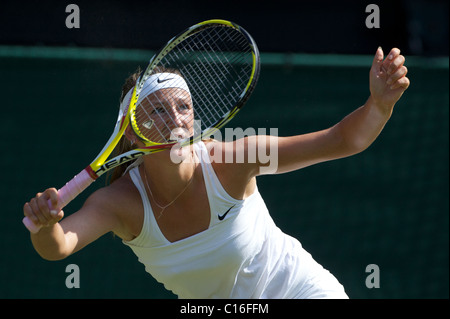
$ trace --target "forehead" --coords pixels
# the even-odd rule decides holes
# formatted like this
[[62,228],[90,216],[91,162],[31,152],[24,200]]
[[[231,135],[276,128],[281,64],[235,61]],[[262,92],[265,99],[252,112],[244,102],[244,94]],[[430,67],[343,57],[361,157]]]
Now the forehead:
[[152,104],[158,103],[175,102],[180,102],[190,104],[191,100],[190,94],[186,91],[182,89],[178,88],[165,88],[154,92],[143,99],[142,103],[149,102]]

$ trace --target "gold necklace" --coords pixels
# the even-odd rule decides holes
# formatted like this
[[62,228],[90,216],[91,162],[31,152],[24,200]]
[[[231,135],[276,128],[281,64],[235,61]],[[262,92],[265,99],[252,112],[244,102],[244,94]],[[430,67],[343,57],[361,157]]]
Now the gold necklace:
[[170,202],[166,205],[161,205],[158,203],[157,202],[153,194],[149,185],[147,175],[145,169],[144,170],[144,174],[146,185],[151,196],[154,202],[161,210],[159,216],[157,217],[158,221],[161,217],[165,209],[174,203],[186,190],[192,182],[194,178],[194,175],[195,171],[192,175],[192,176],[187,184],[181,192]]

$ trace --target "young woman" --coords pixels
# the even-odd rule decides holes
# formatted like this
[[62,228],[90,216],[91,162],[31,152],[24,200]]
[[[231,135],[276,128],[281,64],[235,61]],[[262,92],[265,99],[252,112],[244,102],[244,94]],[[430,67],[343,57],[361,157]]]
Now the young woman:
[[[36,251],[47,260],[59,260],[73,254],[106,233],[111,231],[122,239],[134,252],[150,274],[181,298],[348,298],[343,287],[333,275],[316,262],[297,240],[283,233],[273,222],[257,188],[256,176],[263,173],[261,160],[227,163],[211,160],[212,152],[234,156],[249,149],[268,148],[271,143],[277,143],[277,173],[293,171],[307,166],[356,154],[366,149],[378,136],[391,115],[395,104],[409,85],[405,60],[397,48],[392,49],[385,60],[382,48],[377,49],[370,72],[370,96],[366,103],[331,128],[309,134],[287,137],[265,136],[246,137],[238,142],[201,141],[189,147],[145,156],[124,170],[115,172],[109,185],[94,192],[80,210],[63,219],[64,211],[54,211],[58,201],[57,190],[50,188],[41,193],[24,205],[24,214],[38,224],[45,225],[31,239]],[[145,88],[141,96],[154,107],[148,129],[157,129],[169,114],[177,119],[175,135],[193,129],[190,120],[193,111],[188,88],[183,84],[171,84],[171,79]],[[143,146],[130,129],[120,144],[125,147],[135,143]],[[124,84],[123,95],[130,91],[137,79],[136,74]],[[180,160],[173,161],[174,151]],[[168,88],[175,89],[175,95]],[[52,207],[47,204],[50,198]]]

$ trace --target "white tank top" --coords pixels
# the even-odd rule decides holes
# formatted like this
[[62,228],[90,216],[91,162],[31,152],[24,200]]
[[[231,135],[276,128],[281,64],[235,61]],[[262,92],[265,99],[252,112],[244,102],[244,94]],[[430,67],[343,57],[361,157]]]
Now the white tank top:
[[319,292],[338,290],[342,294],[343,288],[332,275],[313,260],[296,239],[285,234],[275,225],[258,190],[244,200],[233,199],[223,188],[210,163],[207,149],[203,142],[197,142],[194,147],[201,163],[211,213],[210,224],[207,230],[173,243],[167,240],[160,230],[155,218],[137,167],[130,170],[130,175],[142,198],[145,216],[141,233],[133,240],[123,242],[130,247],[145,266],[146,271],[180,298],[242,298],[305,298],[317,292],[314,282],[327,282],[329,286]]

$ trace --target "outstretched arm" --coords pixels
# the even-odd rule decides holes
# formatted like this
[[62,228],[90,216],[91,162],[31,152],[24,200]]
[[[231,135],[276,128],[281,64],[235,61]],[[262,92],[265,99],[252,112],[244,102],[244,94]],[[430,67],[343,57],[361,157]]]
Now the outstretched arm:
[[266,136],[252,136],[232,142],[222,143],[211,143],[211,148],[219,145],[219,153],[228,158],[235,159],[243,155],[244,161],[234,161],[232,165],[216,165],[216,170],[222,178],[222,182],[228,191],[237,190],[233,195],[237,198],[242,198],[243,194],[252,193],[248,190],[254,182],[253,178],[258,175],[282,173],[293,171],[304,167],[323,162],[350,156],[358,153],[369,147],[378,136],[391,116],[394,106],[408,87],[411,81],[406,77],[407,69],[404,65],[405,59],[397,48],[392,49],[385,59],[382,49],[378,47],[370,71],[370,96],[364,105],[355,110],[335,125],[327,129],[312,133],[288,137]]
[[255,162],[247,161],[240,165],[235,165],[233,169],[240,171],[241,175],[249,179],[254,176],[263,174],[284,173],[322,162],[341,158],[353,155],[362,151],[369,147],[378,136],[391,116],[395,104],[409,86],[410,82],[406,75],[408,70],[404,65],[405,59],[397,48],[392,49],[385,59],[382,49],[378,48],[374,57],[369,77],[370,89],[370,96],[365,104],[348,115],[337,124],[325,130],[301,135],[287,137],[265,136],[253,136],[246,138],[242,148],[236,143],[233,151],[246,153],[253,149],[262,149],[262,154],[270,154],[263,159],[259,158]]
[[370,72],[370,96],[365,104],[348,115],[342,120],[331,128],[321,131],[308,134],[278,139],[278,166],[277,173],[283,173],[321,162],[346,157],[361,152],[371,145],[378,136],[391,116],[394,106],[408,87],[411,81],[406,77],[407,69],[404,65],[405,59],[397,48],[392,49],[385,60],[381,47],[376,52]]

